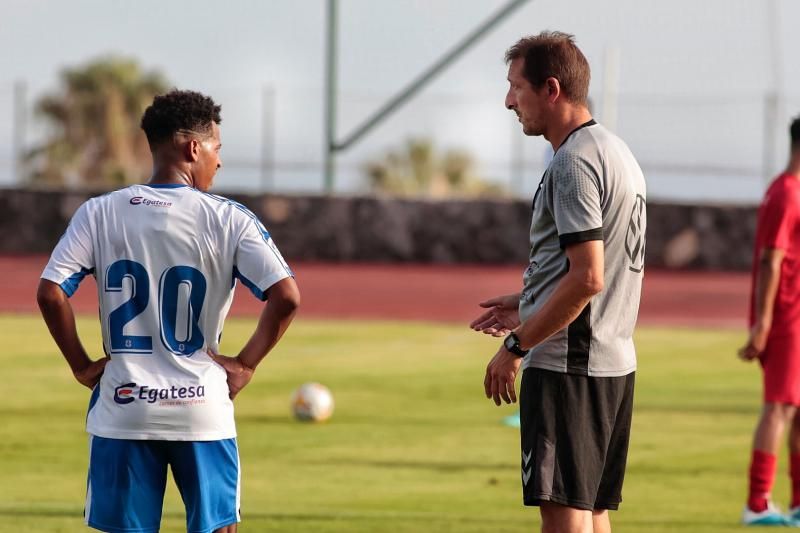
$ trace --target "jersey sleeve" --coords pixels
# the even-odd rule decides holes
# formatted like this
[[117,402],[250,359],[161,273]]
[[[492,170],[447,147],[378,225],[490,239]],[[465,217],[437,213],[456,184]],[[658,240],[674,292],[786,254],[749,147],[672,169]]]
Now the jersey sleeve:
[[234,276],[244,284],[258,298],[263,301],[267,299],[266,293],[271,286],[281,280],[294,275],[282,256],[267,230],[254,214],[245,211],[247,219],[244,223],[244,230],[237,244],[234,265]]
[[763,238],[762,243],[765,248],[787,250],[790,246],[794,228],[797,223],[798,215],[796,204],[797,197],[782,191],[777,191],[768,195],[761,209],[763,214],[760,222],[761,226],[759,230]]
[[54,249],[41,277],[59,285],[69,298],[73,295],[81,282],[87,274],[95,274],[95,258],[89,211],[89,202],[85,202],[78,209],[73,216],[65,232]]
[[561,163],[553,167],[553,216],[559,236],[559,241],[562,248],[581,242],[603,239],[603,229],[601,199],[601,181],[597,170],[585,159],[565,153]]

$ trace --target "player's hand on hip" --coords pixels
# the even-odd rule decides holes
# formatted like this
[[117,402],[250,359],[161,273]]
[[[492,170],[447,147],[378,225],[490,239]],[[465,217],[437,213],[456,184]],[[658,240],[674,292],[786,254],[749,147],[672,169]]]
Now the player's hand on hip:
[[225,356],[209,350],[210,357],[226,371],[229,390],[229,396],[231,400],[249,383],[252,378],[254,373],[254,369],[247,366],[243,363],[239,357],[233,357]]
[[104,357],[98,360],[90,362],[84,369],[74,372],[73,375],[79,383],[91,389],[93,389],[100,379],[104,371],[105,366],[109,360],[109,357]]
[[501,399],[507,403],[516,403],[517,399],[515,391],[515,379],[523,359],[509,352],[502,346],[489,363],[487,367],[484,382],[485,393],[487,398],[492,398],[497,406],[501,406]]
[[520,325],[518,308],[520,294],[511,294],[492,298],[479,303],[480,307],[489,309],[469,324],[473,330],[497,337],[504,336],[513,329]]

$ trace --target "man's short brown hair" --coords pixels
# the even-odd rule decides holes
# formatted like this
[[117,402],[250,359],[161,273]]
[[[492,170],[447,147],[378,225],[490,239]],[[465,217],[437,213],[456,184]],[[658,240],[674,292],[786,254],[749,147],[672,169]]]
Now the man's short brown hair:
[[523,76],[536,88],[540,88],[548,78],[554,78],[559,81],[561,89],[568,101],[577,104],[587,105],[589,83],[590,79],[590,68],[587,60],[575,43],[573,35],[555,31],[544,31],[537,35],[524,37],[507,50],[505,58],[507,64],[518,58],[524,59]]

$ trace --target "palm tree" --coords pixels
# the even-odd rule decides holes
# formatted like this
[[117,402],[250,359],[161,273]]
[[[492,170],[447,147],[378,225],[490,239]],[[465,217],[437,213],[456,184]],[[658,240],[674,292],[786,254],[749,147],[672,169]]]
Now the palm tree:
[[163,76],[156,71],[144,72],[134,59],[109,57],[96,60],[83,67],[65,69],[61,75],[62,89],[57,93],[44,96],[37,102],[36,111],[51,126],[48,140],[28,154],[29,176],[33,183],[64,186],[113,187],[140,180],[148,172],[151,163],[146,138],[138,126],[141,114],[156,94],[166,92],[167,84]]
[[363,168],[373,191],[395,195],[443,197],[448,196],[502,196],[508,193],[501,185],[485,181],[476,175],[474,158],[463,150],[448,150],[439,155],[432,141],[422,138],[412,138],[407,141],[403,149],[390,151],[380,159],[368,162]]

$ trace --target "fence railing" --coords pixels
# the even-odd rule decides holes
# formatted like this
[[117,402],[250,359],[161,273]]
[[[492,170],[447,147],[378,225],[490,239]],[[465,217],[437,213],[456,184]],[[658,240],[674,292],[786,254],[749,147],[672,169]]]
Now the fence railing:
[[[717,95],[635,94],[620,93],[614,109],[617,133],[629,144],[648,177],[650,198],[698,203],[709,202],[757,203],[768,179],[781,168],[787,155],[789,120],[800,112],[800,95],[738,94]],[[503,108],[503,93],[429,91],[418,96],[352,148],[336,157],[336,192],[357,193],[366,191],[365,164],[401,147],[409,138],[429,138],[440,151],[458,148],[474,156],[478,176],[505,186],[516,196],[531,195],[550,157],[551,148],[542,138],[524,138],[516,118]],[[323,131],[321,90],[262,87],[209,89],[202,89],[223,105],[223,169],[216,186],[221,190],[257,192],[320,192],[323,186]],[[19,164],[21,157],[39,144],[48,136],[48,127],[34,112],[34,104],[44,90],[20,82],[0,83],[0,142],[0,186],[18,186],[25,183],[25,169]],[[339,126],[344,132],[359,122],[388,95],[342,91],[339,102]],[[589,95],[594,102],[603,100],[600,92]],[[604,118],[599,111],[596,118],[602,123]]]

